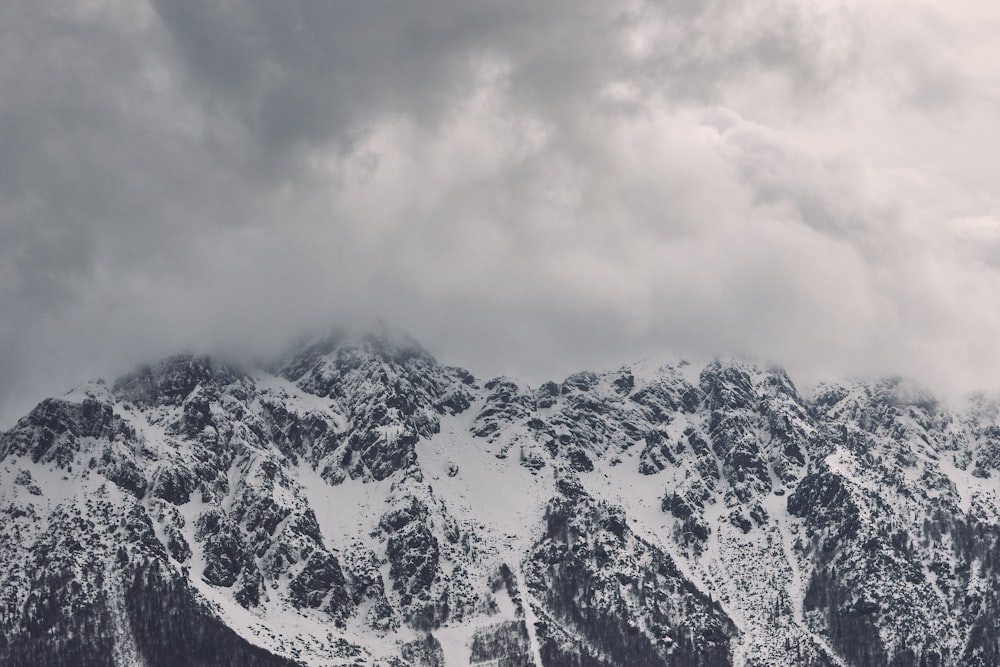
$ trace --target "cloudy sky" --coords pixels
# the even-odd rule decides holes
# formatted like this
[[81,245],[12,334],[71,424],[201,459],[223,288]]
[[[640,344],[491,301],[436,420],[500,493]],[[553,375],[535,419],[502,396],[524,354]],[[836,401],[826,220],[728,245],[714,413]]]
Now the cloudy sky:
[[801,381],[852,374],[904,373],[947,392],[1000,386],[1000,46],[1000,4],[986,0],[676,0],[665,2],[458,0],[344,2],[249,0],[7,0],[0,9],[0,423],[5,425],[38,398],[179,350],[213,350],[235,355],[266,352],[300,330],[382,318],[422,340],[439,358],[487,376],[505,371],[533,381],[643,357],[749,355],[783,364]]

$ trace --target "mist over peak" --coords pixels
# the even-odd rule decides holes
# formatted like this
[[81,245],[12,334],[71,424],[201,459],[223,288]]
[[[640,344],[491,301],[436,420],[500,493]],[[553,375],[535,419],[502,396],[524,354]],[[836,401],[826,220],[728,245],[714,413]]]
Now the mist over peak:
[[507,373],[534,382],[642,358],[748,356],[780,364],[803,385],[830,378],[903,374],[947,395],[996,388],[1000,326],[1000,184],[991,165],[998,132],[995,42],[983,29],[998,17],[983,3],[917,3],[902,16],[888,0],[863,3],[546,3],[396,3],[350,7],[305,0],[279,12],[267,3],[101,2],[71,7],[49,2],[10,2],[0,12],[11,53],[40,53],[1,61],[0,142],[0,412],[7,421],[43,397],[92,376],[111,376],[182,350],[254,359],[274,354],[301,332],[387,317],[438,357],[487,377]]

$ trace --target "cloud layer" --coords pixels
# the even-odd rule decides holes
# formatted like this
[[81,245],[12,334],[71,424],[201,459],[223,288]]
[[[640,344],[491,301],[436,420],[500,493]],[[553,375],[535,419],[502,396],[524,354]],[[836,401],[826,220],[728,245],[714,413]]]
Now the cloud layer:
[[1000,11],[987,2],[917,0],[905,10],[887,0],[636,2],[274,2],[90,0],[78,3],[14,0],[0,10],[0,423],[8,422],[41,396],[183,348],[261,355],[304,329],[382,317],[424,341],[439,357],[482,374],[513,373],[532,381],[642,357],[745,354],[781,363],[806,382],[824,376],[903,372],[946,392],[996,387],[1000,358],[1000,173],[990,165],[1000,144],[1000,54],[995,43]]

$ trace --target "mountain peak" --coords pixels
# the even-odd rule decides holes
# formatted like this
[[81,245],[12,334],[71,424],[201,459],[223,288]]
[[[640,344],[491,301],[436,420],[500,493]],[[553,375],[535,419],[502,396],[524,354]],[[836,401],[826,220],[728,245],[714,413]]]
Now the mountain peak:
[[218,361],[208,356],[198,356],[190,354],[179,354],[167,358],[154,365],[141,366],[136,370],[117,379],[112,386],[112,392],[138,404],[163,404],[174,405],[179,404],[199,385],[221,386],[247,376],[245,372],[231,364]]

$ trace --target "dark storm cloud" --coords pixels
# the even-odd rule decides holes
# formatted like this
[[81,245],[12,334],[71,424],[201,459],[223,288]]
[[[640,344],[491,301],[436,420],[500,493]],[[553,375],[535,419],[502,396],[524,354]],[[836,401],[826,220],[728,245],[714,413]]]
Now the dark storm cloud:
[[[379,114],[402,113],[433,126],[474,81],[474,62],[491,56],[510,64],[510,90],[543,114],[573,120],[616,77],[632,79],[645,87],[665,90],[673,97],[710,99],[720,85],[758,66],[788,73],[798,86],[815,89],[828,83],[851,62],[849,43],[837,52],[814,44],[824,36],[800,8],[682,2],[662,6],[647,3],[563,2],[407,2],[333,3],[317,0],[288,3],[158,0],[153,3],[191,90],[214,120],[238,125],[244,132],[220,140],[236,157],[261,161],[258,166],[271,170],[287,152],[349,139]],[[750,22],[749,26],[729,25],[737,15]]]
[[[377,115],[400,112],[434,125],[454,102],[454,97],[472,83],[471,61],[494,52],[540,58],[530,66],[542,86],[572,90],[589,71],[586,63],[601,52],[607,35],[595,34],[594,50],[580,48],[566,38],[579,21],[555,4],[491,2],[473,3],[434,2],[424,3],[390,2],[360,3],[298,2],[279,5],[262,1],[244,3],[167,1],[154,3],[193,93],[202,101],[212,119],[238,124],[246,133],[233,136],[234,145],[225,146],[238,157],[261,162],[255,165],[268,169],[288,153],[334,142],[347,142]],[[582,13],[595,10],[580,4]]]
[[229,2],[89,0],[81,3],[9,2],[0,11],[0,414],[8,421],[40,396],[186,347],[240,355],[267,352],[301,329],[383,317],[423,339],[441,358],[481,373],[511,372],[536,380],[643,356],[749,354],[787,363],[799,375],[902,371],[951,389],[989,383],[1000,359],[992,344],[1000,330],[1000,178],[987,165],[997,141],[994,11],[980,3],[914,3],[903,16],[890,2],[451,2]]

